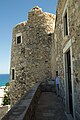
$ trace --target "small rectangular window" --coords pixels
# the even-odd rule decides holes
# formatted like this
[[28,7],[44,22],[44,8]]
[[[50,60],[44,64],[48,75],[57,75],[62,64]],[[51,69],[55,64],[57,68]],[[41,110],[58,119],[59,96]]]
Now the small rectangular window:
[[17,36],[17,44],[21,43],[21,36]]
[[16,33],[16,44],[18,44],[22,43],[22,33],[18,33],[17,35]]
[[15,72],[13,68],[12,70],[12,79],[13,81],[15,77],[13,76],[15,76]]
[[64,36],[68,35],[68,26],[67,15],[67,11],[64,16]]

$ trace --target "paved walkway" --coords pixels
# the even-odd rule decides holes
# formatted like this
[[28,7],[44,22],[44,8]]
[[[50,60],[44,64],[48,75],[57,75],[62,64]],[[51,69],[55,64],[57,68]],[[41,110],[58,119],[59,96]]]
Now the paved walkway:
[[49,92],[42,92],[42,93],[38,102],[38,105],[36,109],[35,116],[35,120],[67,120],[66,116],[65,115],[62,103],[59,97],[57,97],[55,93]]

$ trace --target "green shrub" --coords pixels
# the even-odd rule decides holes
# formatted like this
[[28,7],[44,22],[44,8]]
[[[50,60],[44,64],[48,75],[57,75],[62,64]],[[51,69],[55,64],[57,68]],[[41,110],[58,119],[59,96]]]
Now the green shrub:
[[4,96],[3,105],[10,105],[10,97],[6,95]]
[[4,85],[7,86],[3,89],[5,90],[5,95],[3,101],[3,105],[10,105],[10,91],[8,89],[10,85],[10,83],[8,82]]
[[4,85],[6,86],[10,86],[10,83],[8,82]]

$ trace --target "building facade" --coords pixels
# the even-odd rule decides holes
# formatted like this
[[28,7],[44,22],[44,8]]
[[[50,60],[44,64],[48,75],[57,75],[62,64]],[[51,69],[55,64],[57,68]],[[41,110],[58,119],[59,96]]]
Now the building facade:
[[56,61],[54,65],[53,71],[53,75],[55,75],[55,71],[59,71],[58,72],[60,83],[60,96],[62,97],[65,104],[66,113],[71,115],[74,119],[79,120],[80,120],[80,0],[58,0],[58,3],[56,13],[55,34],[54,32],[54,48],[55,52],[52,57],[54,61]]
[[28,14],[28,21],[20,23],[13,28],[12,44],[11,59],[11,68],[10,66],[11,81],[10,85],[11,89],[11,97],[12,103],[10,104],[14,105],[25,93],[27,91],[36,83],[34,82],[40,81],[47,80],[51,79],[52,76],[51,71],[51,52],[53,35],[54,31],[55,21],[55,15],[43,12],[40,7],[35,6]]

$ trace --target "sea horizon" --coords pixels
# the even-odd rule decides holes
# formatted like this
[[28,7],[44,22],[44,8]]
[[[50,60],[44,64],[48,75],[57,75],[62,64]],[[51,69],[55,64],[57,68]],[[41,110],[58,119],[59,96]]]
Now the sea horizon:
[[10,81],[10,74],[0,74],[0,87],[3,86],[5,86],[6,83]]

